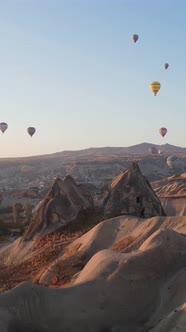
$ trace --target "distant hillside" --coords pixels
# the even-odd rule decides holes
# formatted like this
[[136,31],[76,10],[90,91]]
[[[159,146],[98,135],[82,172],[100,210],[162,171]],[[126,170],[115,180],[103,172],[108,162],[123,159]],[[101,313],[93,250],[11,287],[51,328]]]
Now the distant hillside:
[[[149,149],[153,146],[159,148],[160,146],[155,144],[149,143],[142,143],[128,147],[113,147],[91,148],[81,150],[67,151],[58,152],[51,155],[57,157],[73,158],[71,157],[78,158],[84,158],[106,156],[112,157],[111,156],[115,157],[129,155],[145,155],[149,154]],[[186,148],[184,148],[168,144],[161,145],[162,150],[163,149],[167,154],[186,154]]]
[[44,159],[59,158],[66,160],[73,160],[71,159],[78,160],[76,159],[90,160],[97,159],[95,160],[103,159],[101,160],[108,159],[113,159],[121,157],[137,155],[149,155],[149,148],[153,147],[160,148],[164,150],[166,154],[181,154],[186,155],[186,147],[180,147],[168,144],[162,145],[158,145],[146,142],[135,145],[127,147],[108,147],[90,148],[79,150],[70,150],[58,152],[50,154],[40,155],[28,157],[10,158],[0,158],[0,163],[13,162],[17,162],[21,164],[23,161],[42,160]]
[[126,148],[125,147],[126,152],[133,154],[148,154],[149,152],[149,148],[152,148],[150,147],[155,146],[156,148],[160,148],[164,150],[166,154],[167,153],[176,153],[174,154],[186,153],[186,148],[184,148],[168,144],[162,145],[158,145],[150,143],[143,143],[136,145]]

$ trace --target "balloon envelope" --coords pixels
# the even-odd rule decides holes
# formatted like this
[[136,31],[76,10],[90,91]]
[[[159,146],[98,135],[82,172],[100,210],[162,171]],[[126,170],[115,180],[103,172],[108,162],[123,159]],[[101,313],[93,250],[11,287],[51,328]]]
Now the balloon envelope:
[[167,133],[167,128],[163,127],[159,129],[159,132],[163,138]]
[[28,127],[27,130],[28,134],[32,137],[34,134],[36,130],[34,127]]
[[8,126],[8,124],[4,122],[3,122],[1,123],[0,124],[0,129],[2,132],[3,133],[7,130]]
[[167,70],[169,66],[169,64],[167,63],[165,63],[164,66],[165,69]]
[[133,34],[131,37],[131,38],[134,42],[135,44],[139,38],[140,37],[136,34]]
[[158,153],[158,149],[155,147],[151,147],[150,149],[149,147],[149,152],[153,155],[157,155]]
[[161,86],[161,84],[159,82],[155,81],[153,81],[149,86],[150,88],[154,94],[156,97],[156,95],[159,90]]
[[174,156],[169,156],[167,159],[167,165],[172,169],[175,167],[178,161],[178,157]]
[[29,167],[25,165],[26,166],[22,166],[21,168],[21,172],[24,173],[29,173],[30,169]]
[[185,170],[186,164],[186,162],[184,157],[170,156],[167,159],[167,165],[172,169],[178,168],[184,170]]
[[158,150],[158,154],[161,155],[165,154],[165,151],[163,150]]

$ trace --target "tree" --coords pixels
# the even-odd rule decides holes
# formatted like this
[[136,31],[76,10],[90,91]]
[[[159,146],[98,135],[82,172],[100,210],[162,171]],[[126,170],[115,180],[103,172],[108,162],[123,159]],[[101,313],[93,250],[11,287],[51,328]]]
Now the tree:
[[20,204],[16,203],[14,203],[12,207],[13,217],[14,222],[15,224],[19,223],[20,219],[20,216],[21,208]]
[[30,203],[28,201],[24,206],[24,212],[26,220],[26,224],[27,222],[29,224],[32,217],[32,207]]
[[7,224],[6,224],[4,219],[3,216],[0,216],[0,235],[8,235],[9,231],[9,228]]

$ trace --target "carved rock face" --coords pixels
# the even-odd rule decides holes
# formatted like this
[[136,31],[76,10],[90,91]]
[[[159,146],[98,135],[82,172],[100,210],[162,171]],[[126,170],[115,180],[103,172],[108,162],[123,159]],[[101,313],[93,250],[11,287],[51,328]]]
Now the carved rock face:
[[131,167],[130,167],[123,173],[115,177],[111,182],[109,186],[108,192],[103,203],[103,210],[104,215],[113,216],[125,214],[133,214],[140,217],[140,212],[143,206],[145,209],[145,216],[150,217],[158,215],[165,215],[160,202],[158,198],[154,192],[150,184],[147,180],[142,174],[139,168],[137,163],[132,163]]
[[94,213],[98,212],[106,218],[125,214],[134,215],[139,217],[141,212],[142,207],[145,207],[145,217],[149,217],[161,215],[165,215],[160,202],[146,178],[142,174],[137,163],[133,163],[127,170],[116,177],[110,182],[108,190],[106,190],[100,198],[100,204],[99,199],[94,203],[91,194],[87,193],[81,186],[78,186],[72,177],[68,176],[63,179],[57,178],[55,179],[46,195],[35,211],[32,221],[27,231],[24,235],[24,239],[30,239],[39,234],[43,235],[47,233],[52,232],[70,223],[81,223],[84,219],[88,224]]

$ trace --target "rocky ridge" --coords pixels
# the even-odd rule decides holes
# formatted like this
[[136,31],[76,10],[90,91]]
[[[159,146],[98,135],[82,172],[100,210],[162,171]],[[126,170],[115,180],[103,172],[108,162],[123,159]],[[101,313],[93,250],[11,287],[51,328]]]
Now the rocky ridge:
[[29,227],[24,235],[24,239],[28,240],[32,238],[39,233],[43,235],[46,233],[55,231],[66,225],[71,222],[75,223],[81,222],[83,218],[88,218],[89,215],[93,213],[93,202],[90,194],[80,189],[71,176],[66,176],[63,180],[57,177],[53,182],[48,192],[40,203],[36,209]]
[[140,212],[143,206],[145,209],[145,216],[150,217],[158,215],[165,215],[158,198],[152,189],[150,184],[147,179],[143,176],[137,163],[135,161],[126,171],[113,179],[110,183],[107,190],[101,196],[93,198],[91,194],[85,190],[83,186],[78,186],[71,176],[68,176],[63,179],[57,178],[53,182],[49,191],[45,196],[36,209],[31,223],[27,231],[24,235],[24,239],[30,239],[39,234],[41,235],[58,230],[69,224],[76,224],[84,222],[89,223],[93,220],[96,222],[96,217],[99,221],[99,217],[105,218],[117,216],[124,214],[140,216]]

